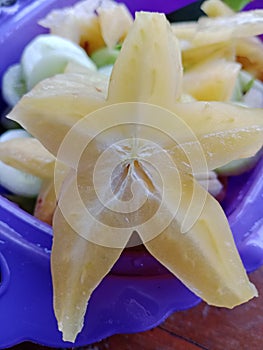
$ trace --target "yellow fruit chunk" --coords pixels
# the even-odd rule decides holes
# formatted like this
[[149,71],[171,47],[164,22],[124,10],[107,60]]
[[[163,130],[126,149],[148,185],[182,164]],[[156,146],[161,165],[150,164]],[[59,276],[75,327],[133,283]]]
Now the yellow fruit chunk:
[[197,23],[195,22],[175,22],[171,24],[171,27],[173,32],[177,38],[182,39],[188,41],[192,39],[197,30]]
[[210,44],[218,42],[226,41],[235,38],[243,38],[252,36],[260,34],[262,32],[263,20],[263,10],[256,10],[252,11],[249,11],[237,13],[232,16],[211,18],[201,17],[198,21],[198,27],[193,39],[193,42],[198,45],[203,44]]
[[212,60],[225,59],[229,61],[234,61],[235,57],[235,47],[233,42],[229,41],[220,42],[206,45],[205,44],[201,45],[193,45],[192,42],[189,46],[182,50],[182,55],[183,65],[186,71],[193,66],[207,60],[207,59]]
[[220,0],[207,0],[202,3],[201,8],[207,15],[209,17],[229,16],[232,16],[235,12],[227,5],[222,1]]
[[71,7],[60,10],[54,10],[49,13],[46,18],[42,19],[39,23],[44,27],[49,28],[51,33],[67,38],[83,47],[90,56],[95,51],[105,46],[113,47],[120,41],[124,39],[133,21],[132,17],[126,6],[109,0],[85,0],[77,3]]
[[219,59],[217,60],[209,60],[205,62],[195,66],[190,69],[184,74],[183,81],[183,91],[193,96],[196,100],[211,101],[227,101],[231,99],[241,65],[235,62],[230,62],[223,59]]
[[42,178],[52,178],[54,173],[55,157],[46,150],[43,146],[37,139],[31,138],[16,138],[0,143],[0,160],[10,166],[22,171],[27,172],[35,176]]
[[97,10],[101,32],[104,40],[106,44],[109,48],[114,48],[114,46],[125,38],[133,22],[133,18],[127,8],[124,4],[119,4],[113,3],[109,5],[106,3],[104,7],[102,2],[102,4]]
[[[176,23],[172,25],[173,32],[176,37],[182,41],[182,56],[184,68],[187,69],[200,61],[215,58],[223,58],[234,61],[236,56],[240,57],[240,62],[246,67],[250,61],[251,69],[254,63],[257,67],[253,69],[257,71],[262,69],[262,44],[259,39],[251,37],[262,33],[263,19],[263,10],[248,11],[241,13],[235,13],[219,1],[206,1],[203,5],[205,11],[210,17],[202,17],[196,22]],[[257,77],[262,76],[258,73]]]
[[62,9],[63,10],[52,10],[45,18],[40,20],[39,23],[44,27],[50,29],[51,34],[54,34],[68,39],[82,46],[87,52],[89,54],[106,45],[101,34],[99,20],[95,12],[100,3],[98,0],[86,1],[78,2],[75,6]]
[[236,53],[238,61],[241,63],[245,70],[251,73],[254,77],[258,79],[263,80],[263,57],[262,53],[263,49],[263,44],[260,39],[255,37],[250,37],[252,38],[238,39],[236,42]]
[[[246,38],[236,39],[235,43],[235,47],[237,59],[243,65],[244,69],[248,71],[256,78],[263,80],[263,54],[262,56],[263,46],[262,42],[259,38],[253,37]],[[210,17],[214,17],[227,16],[234,15],[234,11],[221,1],[219,0],[208,0],[203,3],[201,7],[204,12]],[[194,29],[190,35],[194,36]],[[196,25],[195,28],[196,31]]]

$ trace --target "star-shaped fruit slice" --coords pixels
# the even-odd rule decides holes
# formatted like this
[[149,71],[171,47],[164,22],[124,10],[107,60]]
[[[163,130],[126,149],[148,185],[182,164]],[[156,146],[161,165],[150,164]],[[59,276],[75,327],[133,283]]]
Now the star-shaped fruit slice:
[[51,262],[54,292],[54,309],[63,338],[73,342],[82,328],[87,305],[93,292],[118,259],[135,230],[140,237],[141,241],[152,255],[163,264],[189,288],[210,304],[232,308],[258,295],[256,289],[249,281],[236,248],[225,214],[216,200],[196,182],[195,176],[205,171],[210,171],[235,159],[254,155],[262,145],[263,127],[262,109],[251,109],[221,102],[181,102],[183,72],[179,45],[164,14],[139,12],[136,18],[113,69],[109,84],[106,78],[77,74],[60,75],[42,82],[23,98],[8,117],[17,121],[44,145],[60,162],[65,163],[69,170],[61,187],[57,190],[58,202],[53,221],[54,237]]

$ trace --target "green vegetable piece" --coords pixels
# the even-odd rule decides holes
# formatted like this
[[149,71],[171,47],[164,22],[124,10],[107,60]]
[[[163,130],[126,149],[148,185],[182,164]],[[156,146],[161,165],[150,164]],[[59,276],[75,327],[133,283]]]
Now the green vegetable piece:
[[243,94],[246,94],[252,87],[254,83],[254,79],[251,79],[247,84],[243,86]]
[[240,102],[242,99],[243,95],[241,83],[240,78],[240,77],[239,75],[236,81],[235,85],[231,99],[233,101]]
[[120,51],[122,47],[122,43],[120,43],[116,44],[117,45],[113,48],[116,50],[119,50]]
[[112,49],[105,47],[94,52],[91,56],[91,58],[98,68],[109,65],[113,65],[115,62],[119,54],[120,50],[119,48]]
[[252,1],[253,0],[223,0],[227,5],[235,11],[237,12],[238,11],[242,10],[246,5]]
[[242,93],[243,95],[247,93],[252,87],[254,84],[255,80],[253,76],[249,73],[243,70],[241,70],[239,76],[239,78],[241,86]]
[[238,101],[242,102],[245,94],[250,91],[251,88],[255,86],[258,89],[263,91],[260,87],[263,84],[259,81],[254,79],[254,77],[249,73],[243,70],[242,69],[239,73],[235,86],[233,94],[231,98],[232,101]]

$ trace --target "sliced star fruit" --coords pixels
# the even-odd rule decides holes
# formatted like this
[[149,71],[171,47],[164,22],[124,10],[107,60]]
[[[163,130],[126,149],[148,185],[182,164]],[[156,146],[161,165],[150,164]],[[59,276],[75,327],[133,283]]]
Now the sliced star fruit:
[[[127,220],[133,223],[148,251],[194,292],[210,304],[232,308],[258,295],[257,291],[249,281],[236,248],[227,220],[220,205],[195,181],[187,155],[192,159],[198,169],[199,158],[195,157],[197,148],[202,146],[209,171],[237,158],[254,155],[262,145],[263,127],[262,110],[245,108],[221,102],[181,102],[182,84],[182,66],[179,46],[163,14],[137,12],[134,24],[124,42],[114,67],[108,87],[99,89],[98,80],[89,82],[87,75],[80,77],[77,73],[54,77],[39,85],[23,98],[9,116],[19,122],[44,144],[51,152],[71,168],[59,191],[58,205],[53,218],[54,240],[52,251],[52,273],[54,292],[54,307],[59,327],[63,334],[63,339],[73,342],[82,328],[86,308],[94,290],[116,262],[127,243],[125,239],[114,247],[94,243],[93,238],[112,235],[112,227],[118,223],[123,231],[129,229],[125,216],[102,205],[96,195],[92,174],[92,170],[102,152],[117,140],[131,138],[127,143],[115,148],[112,154],[123,160],[112,175],[111,164],[114,158],[108,157],[96,179],[101,194],[113,208],[118,207],[119,200],[127,201],[130,197],[133,186],[139,186],[140,190],[135,192],[134,201],[138,201],[147,194],[147,200],[141,210],[129,213]],[[132,102],[149,103],[159,111],[150,115],[153,124],[161,126],[152,132],[136,125],[146,117],[133,115],[132,124],[125,127],[118,125],[93,141],[91,152],[84,150],[77,168],[74,147],[68,143],[68,152],[59,153],[61,143],[73,126],[75,144],[91,137],[91,129],[84,127],[89,125],[98,131],[107,125],[109,109],[100,109],[118,102]],[[99,222],[103,221],[105,230],[93,220],[88,219],[86,213],[88,207]],[[161,158],[161,150],[146,142],[149,137],[157,141],[167,158]],[[151,162],[164,172],[166,181],[163,187],[157,172]],[[155,238],[151,235],[167,218],[171,219]],[[179,135],[177,143],[171,142],[164,136],[165,132]],[[139,222],[152,218],[145,233]],[[93,111],[99,112],[101,117],[93,122],[91,117]],[[138,135],[146,140],[137,147]],[[162,118],[163,113],[170,113],[174,118]],[[184,132],[190,129],[194,132],[192,137]],[[152,215],[155,208],[160,210],[158,215]],[[175,209],[181,194],[180,208]],[[192,225],[185,226],[188,217]],[[109,190],[115,193],[110,199]],[[163,189],[167,196],[162,198]],[[84,118],[88,113],[90,118]],[[123,120],[128,120],[125,114]]]

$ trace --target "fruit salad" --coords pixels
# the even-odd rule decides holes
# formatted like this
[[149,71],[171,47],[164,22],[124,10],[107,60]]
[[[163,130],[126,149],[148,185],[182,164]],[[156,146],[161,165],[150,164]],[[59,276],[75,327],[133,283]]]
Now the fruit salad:
[[[54,237],[51,258],[54,298],[54,308],[59,328],[63,334],[63,339],[74,342],[83,325],[84,316],[92,293],[109,272],[124,250],[130,247],[142,246],[190,289],[209,304],[231,308],[257,296],[256,287],[250,283],[239,256],[226,216],[218,200],[224,191],[224,184],[218,176],[239,174],[254,165],[259,158],[263,140],[262,83],[262,43],[256,36],[263,33],[263,10],[236,13],[219,0],[207,0],[201,7],[208,17],[201,18],[196,22],[170,24],[163,13],[137,12],[134,20],[125,6],[108,1],[81,2],[73,7],[52,12],[39,22],[50,30],[50,34],[38,36],[25,48],[20,62],[8,70],[3,81],[4,98],[13,107],[7,117],[26,129],[4,134],[0,140],[0,158],[8,177],[10,166],[24,178],[30,173],[30,182],[22,186],[24,192],[15,187],[8,189],[19,195],[38,196],[33,215],[53,225]],[[32,180],[35,186],[32,192]]]

